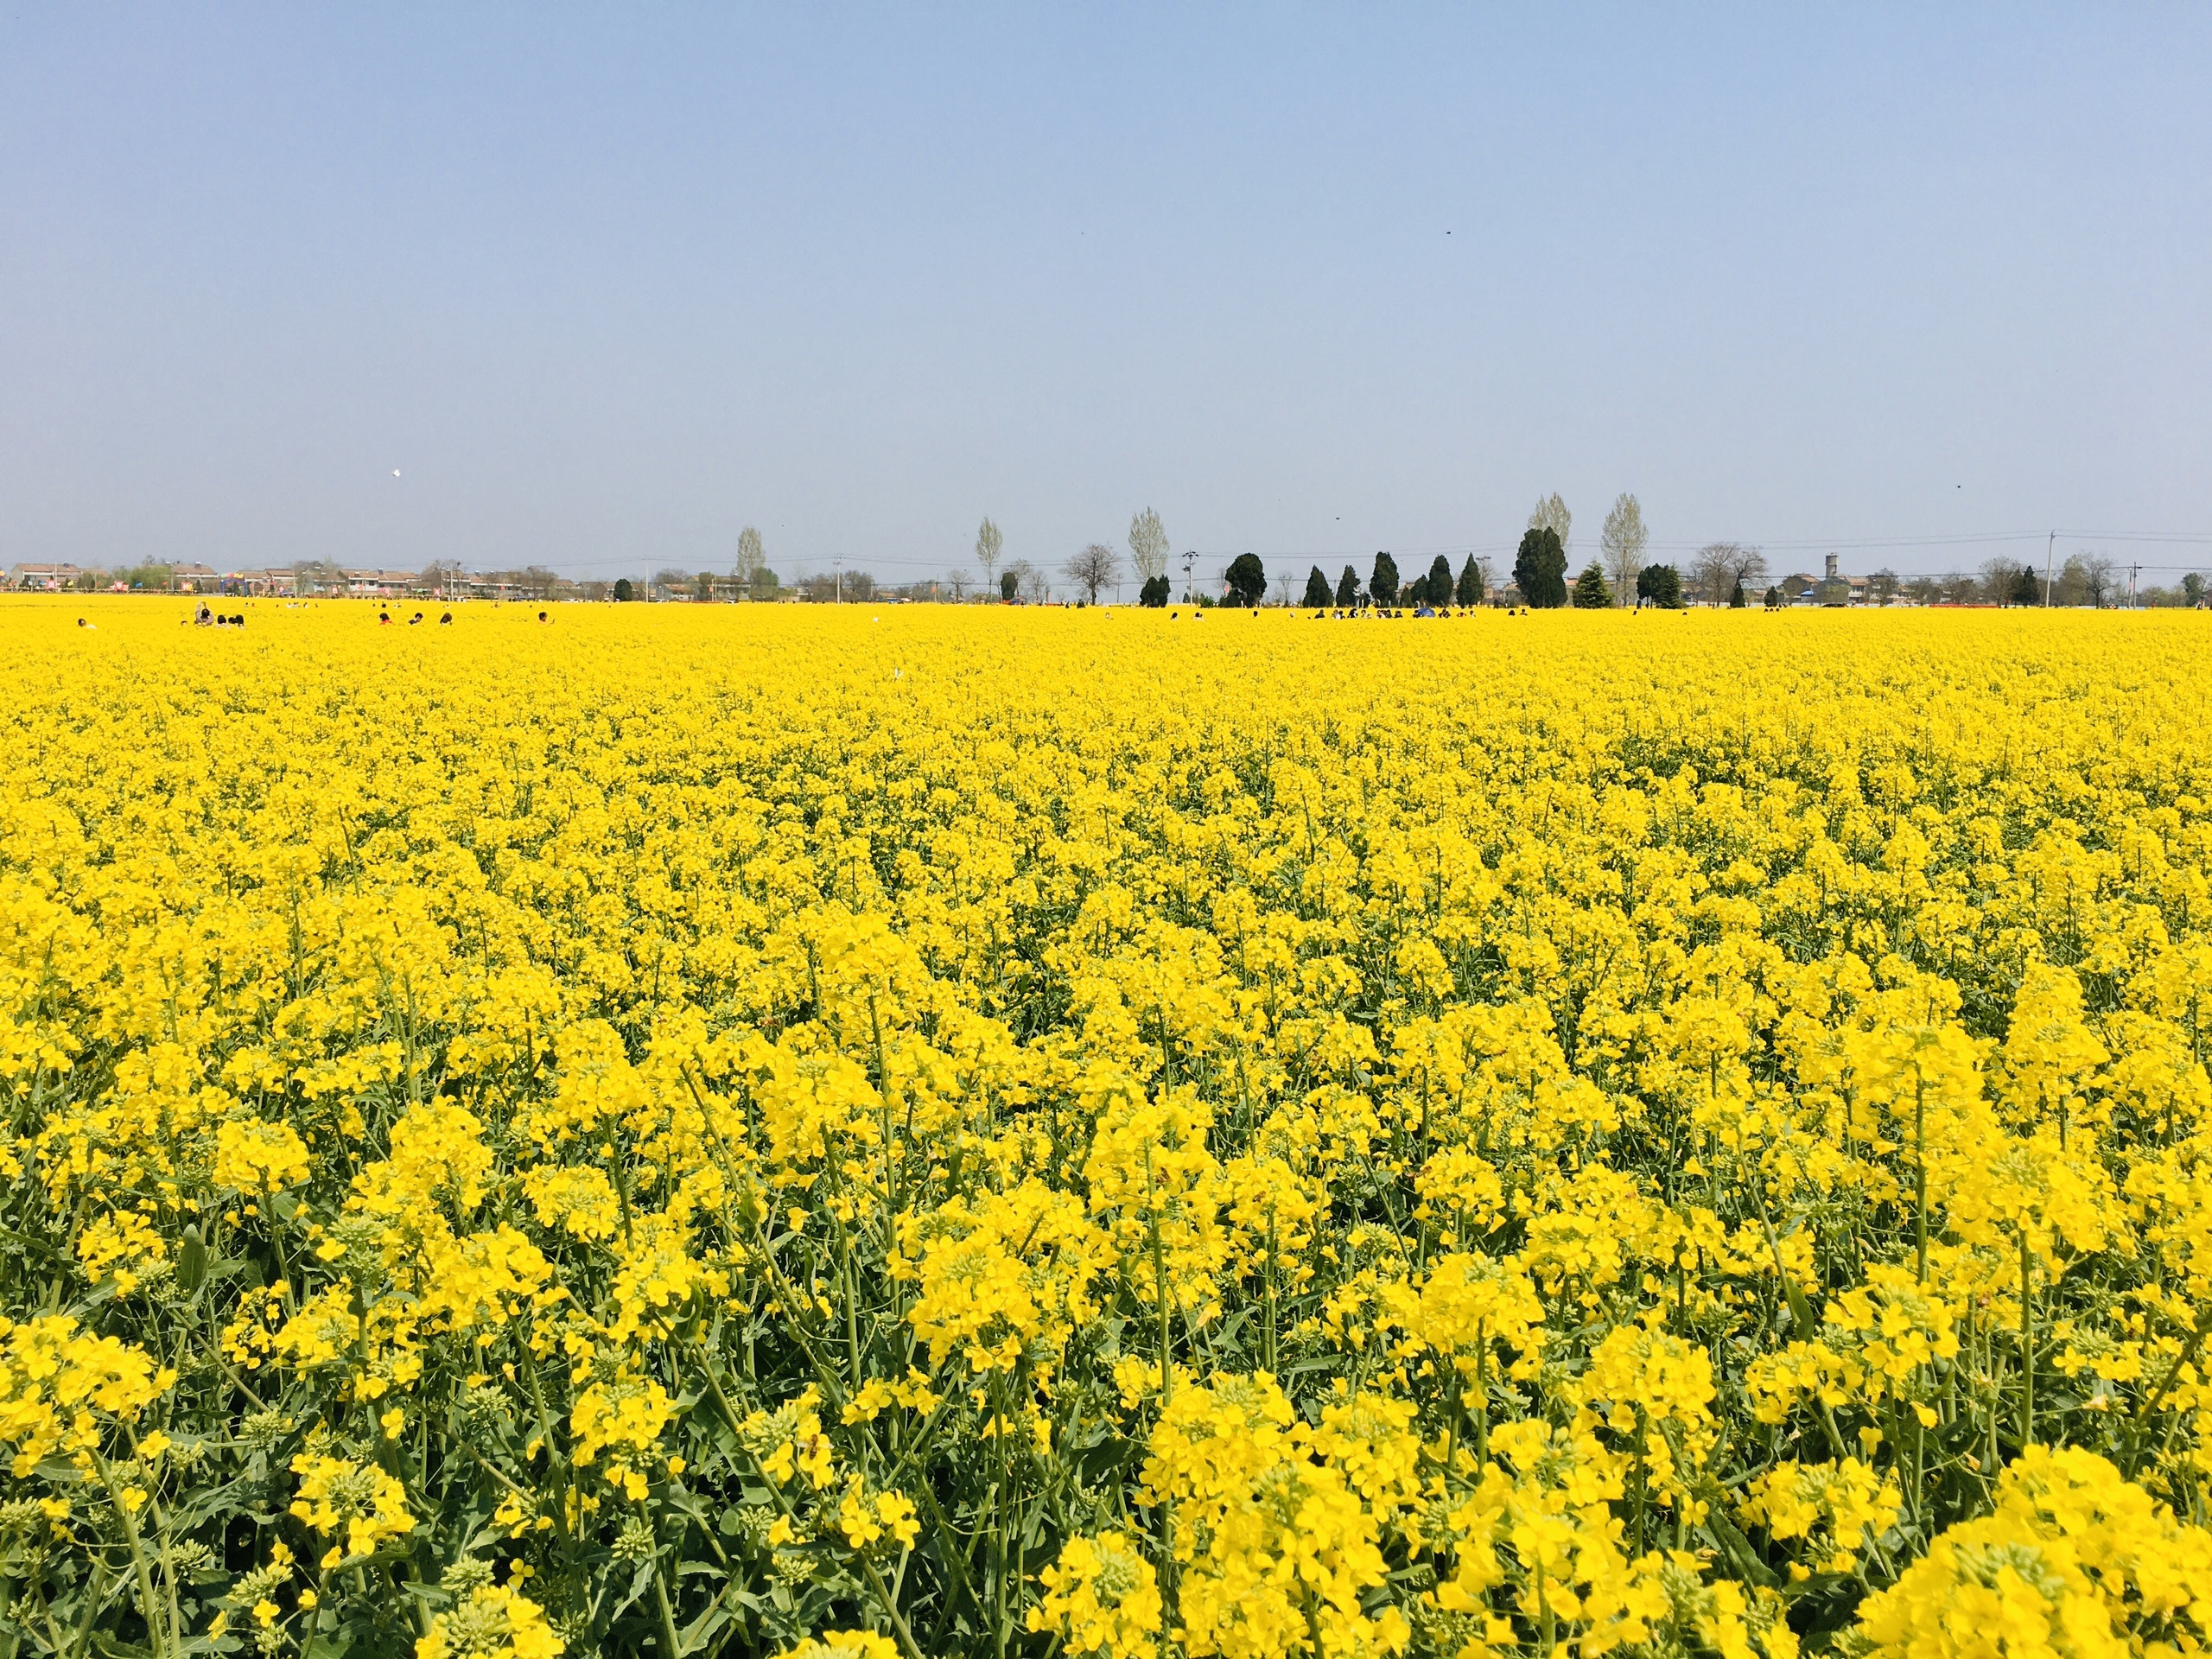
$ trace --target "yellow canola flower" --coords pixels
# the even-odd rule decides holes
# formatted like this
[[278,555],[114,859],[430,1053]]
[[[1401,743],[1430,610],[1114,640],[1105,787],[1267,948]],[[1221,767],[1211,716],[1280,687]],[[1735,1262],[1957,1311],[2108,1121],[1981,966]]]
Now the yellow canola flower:
[[54,1451],[89,1452],[100,1443],[104,1420],[129,1423],[174,1384],[175,1373],[118,1338],[82,1332],[73,1316],[56,1313],[20,1321],[0,1319],[0,1443],[15,1448],[14,1473],[20,1479]]
[[837,1525],[853,1550],[862,1550],[887,1537],[899,1549],[911,1548],[919,1535],[914,1504],[901,1493],[883,1491],[868,1497],[858,1485],[846,1493],[839,1507]]
[[1057,1351],[1093,1313],[1092,1283],[1112,1260],[1112,1242],[1091,1221],[1079,1201],[1031,1179],[1007,1193],[952,1200],[908,1223],[906,1249],[919,1253],[916,1293],[906,1316],[938,1365],[957,1352],[977,1373],[1011,1370],[1034,1349]]
[[777,1659],[906,1659],[893,1639],[874,1631],[829,1630],[810,1637],[779,1655]]
[[112,1271],[119,1289],[127,1290],[154,1264],[166,1261],[168,1249],[143,1214],[129,1211],[111,1212],[95,1218],[78,1236],[75,1254],[87,1277],[95,1281]]
[[2078,1448],[2031,1447],[2000,1476],[1995,1513],[1946,1529],[1892,1586],[1871,1598],[1861,1610],[1859,1630],[1871,1652],[1890,1655],[1980,1656],[2097,1656],[2195,1650],[2204,1643],[2212,1582],[2212,1533],[2181,1521],[2103,1459]]
[[579,1395],[572,1414],[573,1459],[579,1467],[588,1467],[610,1452],[606,1477],[633,1500],[644,1498],[650,1484],[643,1470],[663,1459],[658,1444],[673,1414],[675,1404],[658,1380],[626,1374],[607,1382],[592,1384]]
[[1381,1544],[1415,1488],[1409,1410],[1395,1402],[1359,1401],[1317,1432],[1299,1421],[1274,1379],[1261,1372],[1179,1390],[1161,1413],[1143,1472],[1149,1501],[1174,1505],[1182,1640],[1192,1655],[1302,1652],[1314,1630],[1325,1648],[1394,1652],[1404,1645],[1410,1628],[1394,1607],[1370,1615],[1363,1598],[1389,1574]]
[[1128,1659],[1155,1649],[1164,1610],[1154,1567],[1122,1533],[1109,1530],[1096,1536],[1071,1538],[1040,1578],[1046,1594],[1027,1613],[1027,1628],[1033,1630],[1055,1630],[1065,1635],[1071,1653]]
[[289,1511],[321,1536],[336,1538],[332,1560],[370,1555],[385,1541],[407,1535],[416,1528],[404,1483],[382,1468],[325,1454],[303,1453],[292,1459],[291,1471],[302,1477],[297,1496]]
[[772,1412],[759,1411],[750,1414],[741,1427],[741,1440],[769,1479],[780,1487],[803,1473],[817,1491],[828,1487],[833,1477],[834,1452],[819,1416],[820,1395],[810,1387],[791,1402]]
[[225,1122],[219,1128],[213,1172],[215,1185],[250,1193],[267,1194],[308,1179],[310,1169],[306,1145],[292,1126],[249,1118]]
[[1847,1458],[1839,1464],[1802,1465],[1785,1461],[1751,1483],[1740,1510],[1747,1519],[1765,1528],[1777,1540],[1809,1539],[1817,1529],[1825,1529],[1830,1546],[1819,1562],[1823,1572],[1850,1572],[1866,1540],[1884,1534],[1896,1521],[1902,1500],[1895,1478],[1881,1476],[1857,1458]]
[[416,1659],[557,1659],[565,1645],[546,1620],[543,1609],[512,1586],[481,1586],[458,1606],[434,1617],[428,1632],[415,1643]]
[[[1778,1659],[1837,1597],[1783,1603],[1764,1570],[1864,1575],[1862,1643],[1893,1652],[2199,1649],[2202,1536],[2187,1517],[2212,1464],[2212,719],[2201,615],[1718,610],[1391,619],[1026,607],[456,606],[450,627],[347,602],[250,601],[246,631],[189,629],[177,599],[60,600],[0,598],[0,1430],[16,1482],[0,1531],[74,1584],[158,1545],[79,1635],[96,1645],[164,1640],[162,1585],[231,1556],[209,1498],[291,1458],[314,1560],[408,1549],[456,1565],[424,1659],[533,1653],[620,1603],[645,1557],[662,1559],[674,1629],[723,1641],[733,1573],[789,1610],[947,1528],[957,1554],[1006,1522],[1033,1526],[1017,1564],[967,1554],[995,1617],[1080,1653],[1709,1653]],[[299,1598],[288,1559],[228,1599],[231,1637],[352,1629],[385,1575],[331,1570]],[[813,1650],[874,1654],[941,1625],[944,1563],[917,1558],[846,1610],[885,1633],[825,1631]],[[512,1568],[493,1596],[462,1565],[489,1524]],[[660,1524],[695,1497],[720,1530]]]

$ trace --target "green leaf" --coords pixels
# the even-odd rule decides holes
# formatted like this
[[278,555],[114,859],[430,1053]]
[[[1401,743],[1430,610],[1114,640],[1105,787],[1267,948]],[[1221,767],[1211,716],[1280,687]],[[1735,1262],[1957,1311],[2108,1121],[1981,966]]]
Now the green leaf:
[[1817,1336],[1819,1323],[1807,1297],[1794,1281],[1784,1277],[1785,1292],[1796,1324],[1799,1339],[1810,1342]]
[[1779,1577],[1766,1565],[1747,1537],[1717,1505],[1709,1510],[1703,1527],[1721,1551],[1733,1560],[1745,1578],[1772,1589],[1781,1583]]
[[199,1236],[199,1224],[195,1222],[183,1231],[183,1248],[177,1252],[177,1286],[188,1294],[192,1294],[208,1274],[208,1241]]

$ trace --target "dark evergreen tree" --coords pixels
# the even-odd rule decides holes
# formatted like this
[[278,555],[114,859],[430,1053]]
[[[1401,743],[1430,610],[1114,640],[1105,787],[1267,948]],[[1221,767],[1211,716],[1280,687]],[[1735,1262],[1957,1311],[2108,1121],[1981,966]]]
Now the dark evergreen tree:
[[1572,594],[1572,603],[1577,608],[1602,609],[1611,605],[1611,597],[1602,567],[1593,560],[1578,576]]
[[1454,583],[1447,558],[1439,554],[1433,560],[1427,578],[1422,597],[1428,605],[1434,607],[1447,606],[1452,602]]
[[1166,607],[1170,595],[1170,579],[1163,574],[1148,579],[1141,587],[1140,594],[1140,604],[1147,607],[1156,608]]
[[613,599],[619,602],[632,602],[634,598],[634,589],[631,580],[626,577],[616,580],[613,588]]
[[1317,565],[1311,568],[1302,602],[1306,608],[1326,609],[1332,605],[1332,591],[1325,577]]
[[1479,607],[1485,596],[1483,574],[1473,555],[1469,554],[1459,576],[1454,596],[1457,604],[1462,607]]
[[1781,608],[1783,601],[1780,588],[1777,586],[1770,586],[1765,592],[1764,602],[1766,608],[1772,609]]
[[1248,552],[1233,560],[1225,574],[1230,601],[1240,607],[1256,607],[1264,600],[1268,585],[1262,563],[1256,555]]
[[1344,568],[1337,588],[1334,598],[1337,607],[1350,610],[1357,607],[1360,591],[1357,575],[1354,568],[1348,563]]
[[1680,608],[1681,605],[1681,590],[1679,572],[1670,564],[1645,565],[1637,574],[1637,595],[1639,601],[1666,608]]
[[1729,607],[1733,608],[1744,608],[1746,604],[1746,597],[1742,581],[1739,575],[1734,582],[1729,601]]
[[2042,602],[2042,583],[2031,566],[2022,565],[2013,582],[2011,600],[2014,605],[2037,606]]
[[1012,569],[1001,574],[999,583],[1003,601],[1011,604],[1015,598],[1020,586],[1020,575]]
[[1515,558],[1515,578],[1525,604],[1535,608],[1557,608],[1566,605],[1567,595],[1565,577],[1566,561],[1563,546],[1556,531],[1548,528],[1531,528],[1524,534]]
[[1400,578],[1395,562],[1388,551],[1377,553],[1369,588],[1375,605],[1386,608],[1395,605],[1399,595]]

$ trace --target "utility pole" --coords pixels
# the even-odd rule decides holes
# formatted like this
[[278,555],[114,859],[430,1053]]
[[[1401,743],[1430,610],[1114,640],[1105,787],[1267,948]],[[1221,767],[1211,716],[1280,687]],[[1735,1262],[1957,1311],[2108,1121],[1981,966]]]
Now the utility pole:
[[2055,531],[2050,533],[2050,539],[2047,548],[2045,608],[2050,608],[2052,602],[2053,583],[2053,563],[2055,556]]
[[1196,551],[1188,551],[1182,556],[1185,577],[1185,602],[1194,602],[1192,588],[1192,575],[1197,556]]
[[833,577],[836,602],[842,604],[842,555],[833,560]]
[[2141,566],[2138,563],[2130,565],[2129,590],[2131,609],[2137,607],[2137,580]]

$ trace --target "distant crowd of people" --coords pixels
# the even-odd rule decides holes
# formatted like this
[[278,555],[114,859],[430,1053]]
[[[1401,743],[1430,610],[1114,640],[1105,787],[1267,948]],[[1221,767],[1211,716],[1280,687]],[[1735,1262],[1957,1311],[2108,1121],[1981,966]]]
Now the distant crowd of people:
[[[1478,611],[1494,607],[1476,606],[1438,607],[1423,605],[1413,607],[1335,607],[1325,613],[1317,609],[1309,620],[1348,620],[1373,619],[1389,620],[1453,618],[1473,614]],[[1505,614],[1511,615],[1522,614],[1528,607],[1506,607]]]
[[[217,613],[203,600],[180,625],[197,627],[243,628],[247,622],[244,613]],[[376,623],[380,627],[398,626],[389,608],[380,608]],[[424,624],[428,620],[424,612],[416,611],[403,625],[410,627]],[[76,627],[86,631],[98,631],[98,626],[82,614],[76,619]],[[436,626],[451,626],[454,621],[454,614],[448,608],[436,619]],[[538,610],[536,620],[540,625],[550,625],[554,620],[548,610]],[[305,601],[283,603],[282,609],[307,609]]]

